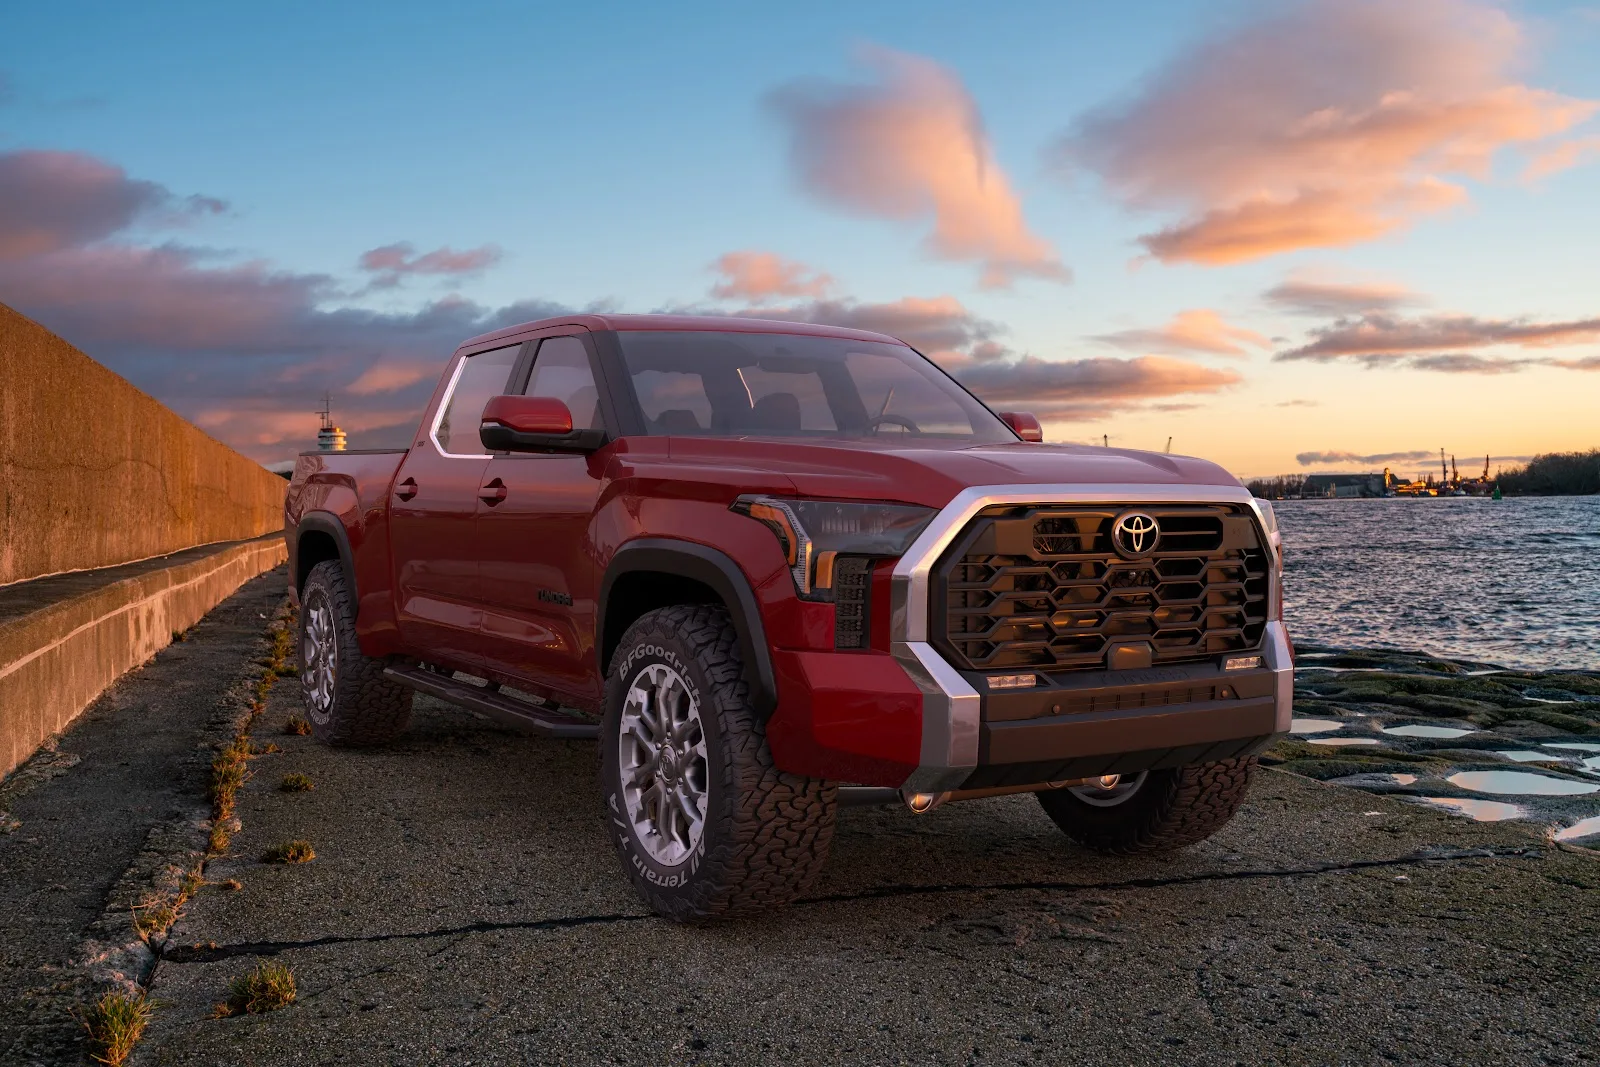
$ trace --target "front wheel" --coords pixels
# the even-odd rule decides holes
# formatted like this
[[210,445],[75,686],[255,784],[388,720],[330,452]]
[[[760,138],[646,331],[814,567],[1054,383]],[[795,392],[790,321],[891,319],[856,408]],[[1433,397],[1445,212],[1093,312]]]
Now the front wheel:
[[299,673],[306,712],[314,737],[327,744],[346,746],[374,745],[389,741],[410,723],[413,691],[385,677],[383,661],[362,655],[355,634],[355,606],[338,561],[323,561],[311,569],[300,595],[299,638]]
[[1038,792],[1036,796],[1047,815],[1071,840],[1102,853],[1126,855],[1177,850],[1211,836],[1230,821],[1244,801],[1257,762],[1253,756],[1124,776],[1112,776],[1080,786]]
[[601,737],[601,784],[608,823],[626,873],[645,901],[660,915],[681,921],[752,912],[788,903],[809,887],[825,862],[835,823],[838,789],[827,781],[781,772],[773,764],[763,724],[751,706],[732,619],[721,606],[687,605],[649,611],[629,628],[614,655],[607,679]]

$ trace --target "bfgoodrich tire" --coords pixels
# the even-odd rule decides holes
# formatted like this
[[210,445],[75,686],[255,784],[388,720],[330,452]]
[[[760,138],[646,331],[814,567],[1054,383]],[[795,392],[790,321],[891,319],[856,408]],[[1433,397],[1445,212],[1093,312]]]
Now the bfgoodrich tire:
[[1036,793],[1046,813],[1069,838],[1097,852],[1124,855],[1170,851],[1189,846],[1214,834],[1230,821],[1244,801],[1257,762],[1253,756],[1146,773],[1119,783],[1121,789],[1065,788]]
[[413,691],[383,676],[384,661],[363,656],[355,635],[355,605],[338,562],[326,560],[313,567],[300,594],[299,633],[299,673],[307,717],[317,740],[335,746],[365,746],[385,743],[405,729],[411,717]]
[[732,620],[721,606],[687,605],[649,611],[628,629],[614,655],[607,679],[601,737],[601,785],[609,828],[627,876],[650,907],[667,918],[684,921],[747,913],[787,904],[809,887],[826,860],[837,811],[837,787],[823,780],[785,773],[774,767],[762,723],[751,706]]

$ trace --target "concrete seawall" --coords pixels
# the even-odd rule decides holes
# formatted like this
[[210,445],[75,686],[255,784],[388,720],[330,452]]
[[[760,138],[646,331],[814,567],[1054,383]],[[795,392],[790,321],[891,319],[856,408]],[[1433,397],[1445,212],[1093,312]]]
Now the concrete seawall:
[[212,543],[242,540],[281,529],[285,481],[212,438],[54,334],[6,306],[0,309],[0,586],[45,575],[117,565]]
[[146,662],[246,581],[284,561],[286,553],[281,534],[247,541],[207,546],[160,559],[97,571],[42,579],[0,590],[0,776],[9,773],[125,672]]

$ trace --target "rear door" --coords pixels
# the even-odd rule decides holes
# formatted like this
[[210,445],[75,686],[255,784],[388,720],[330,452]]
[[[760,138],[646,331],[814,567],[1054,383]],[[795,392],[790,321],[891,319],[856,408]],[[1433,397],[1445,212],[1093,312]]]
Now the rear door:
[[456,362],[432,420],[424,425],[396,476],[390,503],[390,531],[395,579],[397,622],[403,643],[419,653],[436,655],[440,663],[463,668],[481,666],[482,610],[478,602],[479,563],[472,533],[489,457],[478,438],[481,411],[489,398],[504,393],[516,368],[523,346],[520,342],[471,353]]
[[[478,503],[476,536],[481,566],[483,649],[490,667],[588,706],[600,698],[593,669],[598,573],[591,545],[590,526],[610,450],[590,455],[517,453],[498,454],[489,460],[484,480],[489,490]],[[527,384],[513,391],[563,400],[572,413],[574,428],[607,428],[594,351],[587,331],[575,326],[532,340],[531,365],[521,377]]]

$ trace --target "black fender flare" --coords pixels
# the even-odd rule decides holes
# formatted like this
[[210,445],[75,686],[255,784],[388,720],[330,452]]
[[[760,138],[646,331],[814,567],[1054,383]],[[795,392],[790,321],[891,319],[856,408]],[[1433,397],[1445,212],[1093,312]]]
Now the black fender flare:
[[615,582],[629,573],[654,572],[686,577],[707,586],[718,595],[732,617],[737,632],[744,672],[755,710],[762,719],[769,717],[777,705],[777,688],[759,606],[748,578],[734,561],[722,551],[695,542],[666,538],[640,538],[623,544],[613,556],[602,579],[597,607],[596,632],[602,638],[595,646],[602,678],[608,672],[610,651],[604,647],[605,616]]
[[329,512],[316,511],[305,514],[296,525],[293,538],[288,543],[289,561],[297,595],[303,587],[306,575],[301,572],[299,561],[299,544],[306,533],[315,531],[329,535],[336,544],[346,584],[354,604],[359,605],[360,600],[355,573],[353,552],[345,526],[337,516]]

